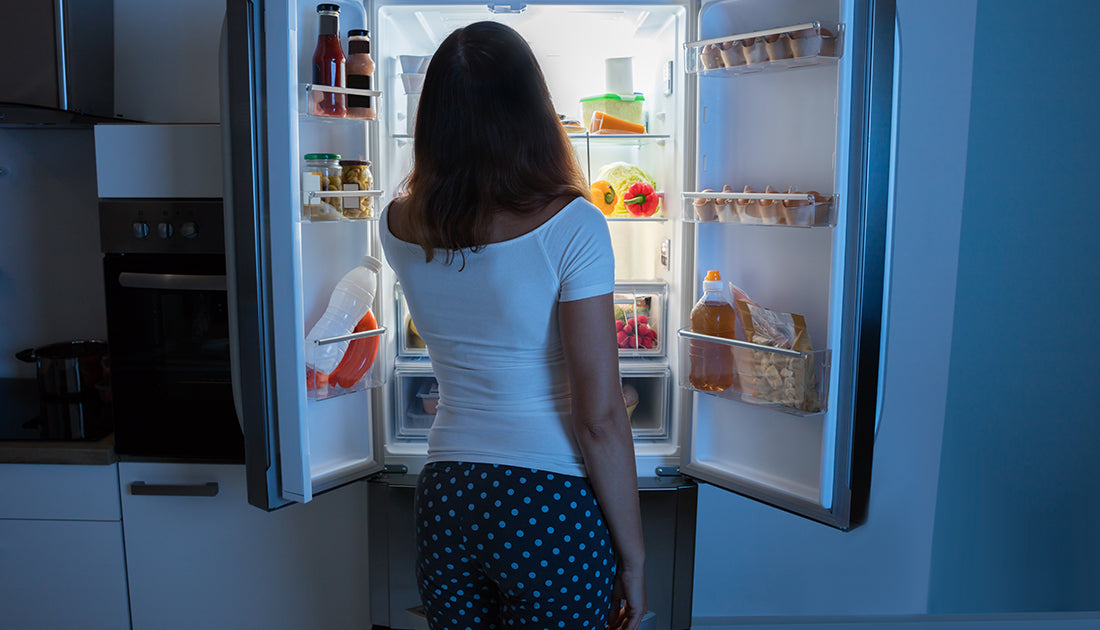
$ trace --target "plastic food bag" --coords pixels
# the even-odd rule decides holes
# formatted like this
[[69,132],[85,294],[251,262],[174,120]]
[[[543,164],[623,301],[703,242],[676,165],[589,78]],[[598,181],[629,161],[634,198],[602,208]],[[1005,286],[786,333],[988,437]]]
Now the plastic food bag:
[[[820,411],[812,355],[794,356],[751,349],[752,367],[753,395],[762,400],[813,413]],[[756,344],[808,353],[812,352],[812,346],[803,316],[796,314],[775,312],[745,300],[738,300],[737,305],[745,329],[747,340]]]

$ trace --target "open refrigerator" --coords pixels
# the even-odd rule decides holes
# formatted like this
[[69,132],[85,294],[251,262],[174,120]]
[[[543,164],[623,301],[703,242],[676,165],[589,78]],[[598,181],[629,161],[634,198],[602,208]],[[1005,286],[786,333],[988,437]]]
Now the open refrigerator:
[[[366,254],[384,259],[378,234],[380,209],[400,192],[412,163],[414,96],[406,93],[409,56],[428,57],[453,29],[480,20],[499,20],[525,35],[539,59],[556,107],[565,118],[582,118],[581,100],[606,93],[605,59],[631,57],[631,88],[642,95],[643,134],[570,133],[578,160],[591,183],[608,163],[627,162],[650,173],[662,198],[655,216],[608,216],[616,258],[616,314],[620,321],[646,314],[649,343],[629,339],[619,352],[622,379],[638,396],[631,413],[639,477],[687,475],[837,528],[858,524],[865,506],[876,399],[892,85],[893,4],[874,0],[720,0],[712,2],[503,3],[339,1],[341,30],[368,28],[377,67],[371,92],[379,115],[375,121],[312,116],[307,104],[332,89],[311,84],[311,59],[318,31],[315,0],[229,0],[223,42],[223,85],[229,266],[235,393],[245,435],[250,503],[269,510],[387,470],[415,474],[424,462],[434,394],[430,359],[408,318],[399,284],[384,266],[372,310],[379,326],[368,332],[381,346],[369,372],[354,387],[319,390],[307,383],[306,361],[315,346],[305,340],[339,278]],[[811,346],[782,348],[691,333],[689,315],[707,271],[714,269],[769,311],[802,315]],[[313,193],[301,184],[304,154],[329,153],[371,162],[373,186],[350,192]],[[739,384],[719,392],[699,392],[689,379],[691,346],[716,348],[735,357]],[[307,210],[326,193],[338,205],[350,199],[371,207],[369,218],[326,220]],[[749,42],[776,43],[776,51],[750,50]]]

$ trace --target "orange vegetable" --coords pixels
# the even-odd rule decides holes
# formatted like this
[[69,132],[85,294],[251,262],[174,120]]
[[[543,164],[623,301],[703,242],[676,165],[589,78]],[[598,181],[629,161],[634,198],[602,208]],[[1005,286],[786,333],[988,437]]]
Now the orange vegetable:
[[627,121],[597,110],[593,115],[589,128],[590,133],[609,134],[645,134],[645,128],[643,125]]
[[[378,335],[354,340],[350,342],[341,361],[329,376],[330,381],[342,388],[350,388],[361,380],[373,364],[376,357],[379,345]],[[368,310],[365,316],[360,320],[353,332],[362,332],[377,329],[377,322],[372,312]]]
[[592,199],[592,203],[598,207],[604,215],[610,215],[614,210],[616,199],[616,194],[610,182],[603,180],[599,180],[592,183],[590,190]]

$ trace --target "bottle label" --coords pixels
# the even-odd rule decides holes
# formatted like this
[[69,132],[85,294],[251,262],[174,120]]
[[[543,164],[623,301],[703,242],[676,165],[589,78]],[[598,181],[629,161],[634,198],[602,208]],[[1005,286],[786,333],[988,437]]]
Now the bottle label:
[[[346,82],[348,88],[352,89],[371,90],[371,75],[347,75]],[[372,97],[359,95],[349,94],[347,104],[348,107],[368,108],[372,107]]]

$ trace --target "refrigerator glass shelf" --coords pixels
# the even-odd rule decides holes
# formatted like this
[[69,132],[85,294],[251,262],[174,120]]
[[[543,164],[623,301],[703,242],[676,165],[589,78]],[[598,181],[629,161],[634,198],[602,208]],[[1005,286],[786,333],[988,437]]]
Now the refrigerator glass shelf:
[[686,72],[691,73],[700,73],[710,76],[728,76],[781,70],[818,65],[835,64],[842,53],[844,24],[827,24],[815,21],[791,26],[763,30],[685,43],[686,57]]
[[[807,193],[759,193],[683,192],[684,204],[683,221],[690,223],[723,223],[745,225],[758,225],[805,228],[812,227],[833,227],[835,223],[832,210],[836,196],[821,197]],[[761,204],[760,201],[772,201],[772,204]],[[715,200],[729,202],[719,205]]]
[[582,133],[571,133],[567,136],[574,142],[586,142],[590,141],[602,144],[621,145],[638,145],[649,142],[656,142],[659,144],[669,139],[670,134],[604,134]]
[[[679,332],[680,387],[700,393],[771,409],[791,415],[806,416],[827,412],[829,373],[831,350],[797,351],[701,334],[682,328]],[[693,360],[692,353],[706,358],[707,364],[725,366],[727,384],[724,390],[705,390],[695,377],[696,372],[703,372],[702,367],[693,372],[693,363],[704,358]]]
[[318,379],[315,373],[307,367],[306,387],[308,400],[320,401],[380,387],[386,384],[389,370],[383,359],[385,343],[381,337],[387,333],[387,328],[380,326],[372,330],[306,342],[306,363],[312,364],[312,356],[318,347],[346,340],[350,342],[345,354],[345,359],[354,359],[354,355],[347,354],[347,352],[365,351],[367,357],[372,352],[369,346],[374,345],[373,362],[362,376],[349,386],[343,387],[332,381],[331,374]]

